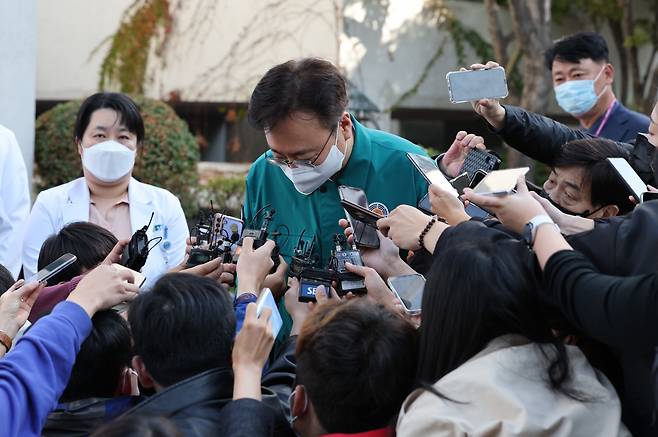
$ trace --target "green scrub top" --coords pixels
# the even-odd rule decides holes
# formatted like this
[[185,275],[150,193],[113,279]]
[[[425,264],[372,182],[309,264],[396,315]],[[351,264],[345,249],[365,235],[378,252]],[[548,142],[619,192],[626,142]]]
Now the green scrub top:
[[338,224],[338,220],[346,217],[340,201],[338,186],[343,185],[364,189],[371,210],[377,210],[385,215],[400,205],[405,204],[416,207],[418,203],[428,192],[428,183],[406,156],[406,151],[427,156],[424,149],[398,136],[365,127],[352,116],[355,136],[353,148],[347,164],[341,171],[309,195],[300,194],[278,166],[270,164],[262,154],[251,167],[246,182],[246,197],[244,207],[245,228],[259,228],[265,211],[275,209],[269,232],[279,232],[280,236],[275,239],[285,260],[289,263],[300,238],[309,244],[314,239],[314,252],[320,259],[319,267],[327,267],[333,247],[333,236],[343,231]]

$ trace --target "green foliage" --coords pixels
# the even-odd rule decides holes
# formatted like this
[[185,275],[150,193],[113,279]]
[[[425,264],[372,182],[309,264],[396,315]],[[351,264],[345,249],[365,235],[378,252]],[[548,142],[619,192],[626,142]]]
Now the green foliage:
[[229,176],[220,176],[201,186],[197,197],[202,207],[209,207],[211,200],[215,209],[220,212],[236,217],[240,217],[242,204],[244,203],[246,184],[246,175],[241,175],[237,176],[231,175]]
[[[156,55],[161,55],[171,32],[173,21],[169,8],[169,0],[135,0],[124,13],[117,32],[109,38],[111,46],[102,63],[98,88],[102,90],[118,84],[120,92],[132,94],[143,94],[147,67],[152,41],[157,40]],[[109,40],[104,40],[92,53],[92,55],[102,47]]]
[[[134,176],[142,182],[165,188],[178,196],[188,216],[194,212],[196,205],[193,194],[198,182],[196,165],[199,160],[199,147],[184,121],[177,116],[171,107],[160,101],[140,97],[134,99],[139,106],[145,125],[145,137],[143,145],[137,154]],[[38,117],[36,123],[35,158],[39,180],[37,188],[41,190],[65,183],[82,175],[82,164],[72,137],[76,115],[82,101],[71,101],[56,106]]]

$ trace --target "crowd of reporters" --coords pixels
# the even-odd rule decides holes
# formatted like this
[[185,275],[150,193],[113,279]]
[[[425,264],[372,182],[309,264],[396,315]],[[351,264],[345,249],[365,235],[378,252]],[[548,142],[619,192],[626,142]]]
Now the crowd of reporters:
[[[304,275],[288,273],[291,257],[272,231],[268,240],[244,235],[232,260],[216,258],[192,267],[188,258],[199,242],[191,237],[175,195],[132,178],[132,166],[145,134],[139,109],[127,95],[98,93],[82,103],[73,138],[81,156],[83,177],[39,194],[28,219],[10,229],[12,241],[21,231],[23,280],[15,281],[19,267],[11,256],[12,265],[0,271],[0,359],[0,421],[3,435],[184,436],[356,435],[371,436],[482,435],[583,436],[658,435],[658,289],[655,249],[658,238],[658,200],[637,201],[607,160],[625,158],[652,192],[658,183],[658,104],[648,118],[622,107],[611,92],[613,74],[604,41],[596,34],[579,34],[557,42],[547,55],[560,105],[579,107],[558,88],[569,81],[588,81],[597,99],[578,116],[580,131],[540,115],[487,98],[471,102],[483,125],[519,151],[552,169],[541,188],[520,178],[514,192],[503,196],[484,195],[467,188],[460,197],[424,181],[405,155],[421,150],[397,137],[363,127],[346,110],[345,80],[331,63],[313,58],[274,66],[257,84],[248,117],[263,129],[271,149],[253,166],[247,181],[248,227],[268,205],[308,223],[306,229],[333,229],[359,256],[343,264],[347,273],[363,281],[363,293],[341,291],[340,275],[316,289],[313,303],[299,297]],[[348,177],[379,187],[390,187],[389,200],[376,197],[378,210],[390,208],[373,226],[378,244],[368,248],[357,244],[356,220],[346,219],[337,196],[327,198]],[[460,131],[451,147],[434,161],[447,180],[455,178],[474,149],[485,149],[481,136]],[[420,274],[425,278],[420,311],[412,311],[390,288],[391,278]],[[77,260],[44,283],[31,276],[68,253]],[[143,261],[125,269],[140,231],[144,232]],[[334,236],[317,235],[320,261],[335,253],[321,243]],[[488,218],[468,216],[469,203],[489,212]],[[275,339],[272,316],[280,311],[284,325]],[[261,308],[265,293],[272,293],[278,306]],[[367,148],[374,162],[387,156],[372,168],[361,154]],[[398,168],[397,181],[377,169]],[[428,193],[431,212],[417,207]],[[496,68],[493,61],[470,69]],[[583,77],[564,77],[581,68]],[[299,212],[308,204],[315,213]]]

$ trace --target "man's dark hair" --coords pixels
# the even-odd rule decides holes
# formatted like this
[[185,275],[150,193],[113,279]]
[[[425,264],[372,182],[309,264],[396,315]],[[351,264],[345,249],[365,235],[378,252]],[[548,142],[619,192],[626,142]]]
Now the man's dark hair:
[[15,282],[14,278],[7,268],[0,264],[0,295],[7,291]]
[[119,418],[108,423],[94,432],[90,437],[183,437],[182,433],[178,430],[174,422],[165,417],[159,416],[135,415],[130,415]]
[[417,353],[417,331],[412,325],[399,315],[384,307],[375,305],[363,300],[353,301],[318,307],[309,317],[304,325],[296,346],[297,372],[297,383],[304,386],[322,427],[329,433],[357,433],[380,428],[389,425],[396,415],[402,403],[413,387]]
[[38,259],[38,269],[40,270],[66,253],[71,253],[77,257],[77,261],[49,280],[50,285],[68,281],[77,276],[98,266],[112,250],[118,240],[111,232],[99,226],[89,222],[75,222],[65,226],[56,234],[46,239],[41,248]]
[[156,382],[164,386],[168,386],[208,370],[219,367],[230,366],[231,353],[236,320],[232,304],[227,292],[214,280],[185,273],[164,275],[154,286],[150,292],[141,294],[130,306],[128,317],[134,341],[135,354],[141,356],[145,366]]
[[553,61],[555,60],[572,63],[578,63],[583,59],[591,59],[596,62],[609,62],[609,53],[607,44],[605,40],[599,33],[593,32],[580,32],[559,39],[544,53],[545,63],[548,70],[552,72]]
[[630,201],[628,197],[631,193],[626,187],[618,174],[607,160],[610,156],[629,159],[629,153],[614,141],[602,138],[592,138],[571,141],[563,145],[555,157],[553,164],[553,168],[565,168],[574,167],[581,168],[583,177],[582,181],[584,185],[589,185],[591,190],[591,202],[593,206],[617,205],[621,215],[630,212],[634,206]]
[[68,384],[60,398],[60,402],[70,402],[90,398],[110,398],[115,395],[121,379],[123,371],[130,366],[132,351],[130,331],[127,323],[115,310],[104,310],[96,313],[92,319],[93,328],[90,334],[83,343],[76,359]]
[[117,112],[120,117],[118,121],[122,124],[132,133],[136,135],[138,144],[141,144],[144,138],[144,123],[138,106],[131,98],[126,95],[121,93],[105,92],[100,92],[90,96],[84,100],[77,114],[74,129],[74,140],[81,141],[88,126],[92,115],[96,110],[103,109],[111,109]]
[[267,131],[271,130],[278,122],[296,111],[303,111],[315,114],[322,126],[332,130],[347,107],[348,101],[346,80],[331,62],[316,58],[305,58],[300,60],[291,60],[270,69],[261,79],[256,86],[251,96],[248,109],[248,120],[253,127]]

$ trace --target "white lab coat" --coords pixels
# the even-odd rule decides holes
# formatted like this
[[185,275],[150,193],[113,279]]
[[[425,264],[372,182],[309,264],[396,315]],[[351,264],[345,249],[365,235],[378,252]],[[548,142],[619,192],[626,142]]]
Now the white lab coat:
[[[133,233],[148,224],[152,213],[154,213],[153,221],[147,231],[149,240],[159,237],[163,240],[150,251],[145,266],[141,269],[146,278],[143,289],[149,288],[168,270],[180,264],[184,259],[186,247],[186,239],[190,236],[186,220],[178,198],[167,190],[139,182],[133,178],[129,182],[128,193],[131,227]],[[56,233],[69,223],[89,220],[90,194],[85,178],[81,177],[65,184],[44,191],[39,194],[30,214],[23,243],[23,265],[26,278],[35,273],[40,249],[44,241],[50,236]],[[157,242],[152,241],[150,248]]]
[[20,148],[12,131],[0,125],[0,263],[10,271],[15,279],[20,272],[21,262],[20,248],[24,229],[30,209],[30,196],[27,172]]

